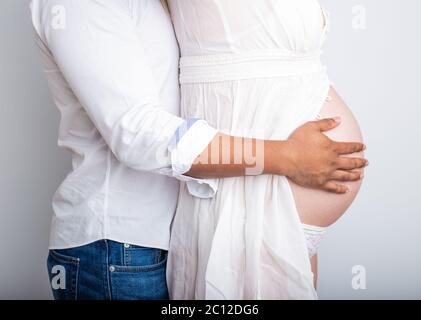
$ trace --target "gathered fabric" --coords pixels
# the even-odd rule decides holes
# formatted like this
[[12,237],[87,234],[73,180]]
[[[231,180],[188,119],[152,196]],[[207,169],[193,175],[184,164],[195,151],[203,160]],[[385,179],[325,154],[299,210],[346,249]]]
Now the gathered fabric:
[[[328,14],[316,0],[186,0],[182,1],[170,0],[169,4],[182,55],[180,64],[181,100],[182,117],[201,118],[220,131],[230,135],[270,140],[286,140],[296,128],[308,121],[316,119],[328,95],[330,84],[325,67],[321,61],[321,48],[329,28]],[[181,187],[178,208],[172,227],[167,276],[171,299],[317,299],[309,257],[315,252],[318,242],[317,234],[310,238],[301,224],[287,177],[271,175],[262,175],[214,180],[217,190],[215,197],[205,199],[192,196],[184,183]],[[307,242],[311,240],[314,245],[311,253]]]

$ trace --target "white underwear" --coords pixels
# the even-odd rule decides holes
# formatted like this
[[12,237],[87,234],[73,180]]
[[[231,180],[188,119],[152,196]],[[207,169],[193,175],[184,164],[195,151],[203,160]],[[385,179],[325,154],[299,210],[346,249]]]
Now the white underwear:
[[328,228],[326,228],[302,224],[302,226],[306,240],[306,242],[309,253],[310,258],[316,255],[318,250],[319,245]]

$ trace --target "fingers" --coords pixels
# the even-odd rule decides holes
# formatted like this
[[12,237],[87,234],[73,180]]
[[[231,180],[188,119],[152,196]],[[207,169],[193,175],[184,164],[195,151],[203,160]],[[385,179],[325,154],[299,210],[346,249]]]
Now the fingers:
[[356,142],[335,142],[334,141],[335,149],[339,155],[346,155],[361,152],[365,150],[366,148],[365,144]]
[[366,159],[358,158],[349,158],[343,157],[338,159],[336,162],[337,169],[342,170],[349,170],[360,169],[365,167],[368,166],[368,162]]
[[337,184],[333,182],[329,182],[324,185],[323,189],[328,192],[338,194],[345,194],[349,192],[349,189],[345,186]]
[[329,118],[316,121],[315,122],[315,123],[317,126],[322,132],[331,130],[335,128],[340,125],[341,121],[341,118],[339,117],[335,117],[333,118]]
[[363,172],[348,171],[338,170],[334,172],[332,176],[332,180],[334,180],[344,182],[348,182],[357,181],[361,180],[364,176]]

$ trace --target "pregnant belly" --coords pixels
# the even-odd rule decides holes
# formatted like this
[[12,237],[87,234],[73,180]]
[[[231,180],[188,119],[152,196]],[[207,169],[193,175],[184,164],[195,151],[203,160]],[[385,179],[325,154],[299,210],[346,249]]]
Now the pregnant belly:
[[[325,227],[329,226],[339,219],[344,214],[356,197],[361,185],[361,181],[355,182],[339,183],[348,186],[350,192],[343,195],[339,195],[328,193],[324,191],[309,189],[304,188],[290,181],[291,186],[300,218],[303,223],[316,226]],[[351,111],[332,87],[329,94],[332,98],[332,101],[326,102],[322,109],[320,114],[322,118],[326,118],[338,116],[342,117],[342,124],[335,129],[326,133],[328,137],[336,141],[351,142],[362,142],[362,135],[358,124]],[[362,157],[362,153],[350,155],[352,157]]]

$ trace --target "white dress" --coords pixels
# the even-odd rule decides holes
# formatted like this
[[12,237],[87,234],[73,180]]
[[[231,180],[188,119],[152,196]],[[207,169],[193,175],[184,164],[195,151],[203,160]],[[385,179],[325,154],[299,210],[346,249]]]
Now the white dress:
[[[321,48],[328,30],[328,15],[315,0],[169,0],[170,8],[181,51],[181,72],[182,116],[186,118],[202,118],[222,132],[232,135],[278,140],[285,140],[299,126],[310,120],[316,119],[327,97],[330,85],[326,71],[320,60]],[[177,212],[173,224],[168,265],[168,282],[171,299],[316,299],[317,295],[313,285],[313,277],[304,234],[288,180],[282,176],[263,175],[263,176],[222,179],[216,180],[219,189],[213,198],[201,199],[191,196],[186,185],[182,185]]]

